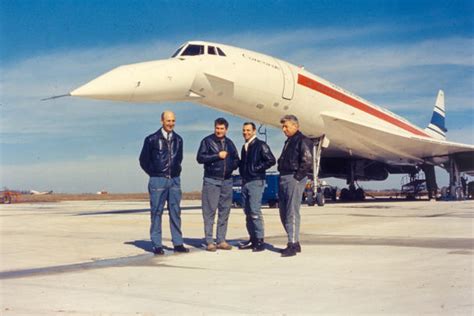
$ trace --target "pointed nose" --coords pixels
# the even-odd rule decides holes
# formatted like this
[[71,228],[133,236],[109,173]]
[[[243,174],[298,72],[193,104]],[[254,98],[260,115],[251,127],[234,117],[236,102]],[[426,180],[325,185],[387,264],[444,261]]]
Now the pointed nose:
[[124,65],[116,68],[104,74],[74,90],[70,94],[74,96],[98,99],[126,101],[130,101],[132,97],[134,90],[140,85],[140,81],[134,80],[134,67],[131,65]]
[[71,96],[75,96],[88,98],[129,102],[149,102],[178,101],[188,99],[190,89],[196,76],[196,70],[197,64],[185,64],[181,60],[167,59],[126,65],[120,66],[106,73],[78,88],[69,93]]

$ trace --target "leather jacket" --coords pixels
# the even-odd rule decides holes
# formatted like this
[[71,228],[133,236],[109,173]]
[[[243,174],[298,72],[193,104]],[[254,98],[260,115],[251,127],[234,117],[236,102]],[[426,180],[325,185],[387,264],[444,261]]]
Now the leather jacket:
[[181,165],[183,158],[183,140],[177,133],[173,131],[169,141],[163,136],[162,129],[161,127],[157,132],[146,137],[143,146],[139,159],[141,168],[151,177],[164,177],[169,178],[178,177],[182,170]]
[[265,180],[266,170],[276,164],[276,160],[269,147],[266,143],[262,141],[255,137],[248,145],[247,151],[245,150],[245,146],[246,145],[242,146],[241,155],[241,160],[239,166],[239,171],[243,181],[246,182],[254,180]]
[[[233,170],[237,169],[239,164],[239,158],[237,150],[234,144],[230,139],[226,137],[219,139],[215,134],[211,134],[202,140],[199,147],[196,159],[199,164],[204,164],[204,177],[222,180],[231,178]],[[228,156],[224,159],[219,158],[218,153],[222,151],[228,151]]]
[[288,138],[285,142],[284,148],[278,161],[278,170],[282,176],[283,175],[293,174],[295,179],[299,181],[303,179],[307,174],[312,172],[312,154],[313,144],[311,140],[299,131],[297,131],[294,135]]

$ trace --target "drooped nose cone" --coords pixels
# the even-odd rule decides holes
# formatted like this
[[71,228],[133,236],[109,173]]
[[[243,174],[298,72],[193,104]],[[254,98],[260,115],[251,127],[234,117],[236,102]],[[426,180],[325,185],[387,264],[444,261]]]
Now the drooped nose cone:
[[113,100],[126,101],[130,101],[135,89],[141,82],[134,80],[134,67],[131,65],[124,65],[116,68],[102,75],[80,87],[74,90],[70,94],[74,96],[98,99]]
[[70,95],[74,96],[97,99],[131,102],[154,102],[186,100],[188,98],[190,89],[196,76],[196,65],[182,62],[181,60],[171,59],[124,65],[116,68],[106,73],[78,88],[71,92]]

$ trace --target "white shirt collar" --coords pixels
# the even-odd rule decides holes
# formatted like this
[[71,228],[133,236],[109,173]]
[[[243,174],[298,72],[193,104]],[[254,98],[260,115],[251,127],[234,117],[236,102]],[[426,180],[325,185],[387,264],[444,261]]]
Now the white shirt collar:
[[256,135],[255,135],[249,139],[244,145],[245,150],[247,151],[248,149],[249,144],[256,138]]
[[169,133],[164,130],[166,129],[162,128],[161,129],[162,134],[166,140],[167,138],[168,140],[168,134],[169,134],[170,139],[171,137],[173,132],[172,131],[170,132]]

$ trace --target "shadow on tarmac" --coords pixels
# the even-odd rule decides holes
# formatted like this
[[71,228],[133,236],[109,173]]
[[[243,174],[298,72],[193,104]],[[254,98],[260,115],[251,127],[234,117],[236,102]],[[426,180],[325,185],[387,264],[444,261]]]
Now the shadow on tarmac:
[[[333,245],[368,246],[381,246],[404,247],[429,248],[467,250],[471,255],[474,248],[474,239],[470,238],[430,238],[394,237],[367,236],[347,235],[334,235],[300,234],[300,241],[302,245]],[[268,237],[267,240],[277,243],[282,243],[286,241],[286,237],[274,236],[272,237]]]
[[447,217],[454,218],[474,218],[474,213],[462,212],[438,213],[429,214],[423,215],[397,215],[371,214],[367,214],[345,213],[338,212],[330,213],[308,213],[308,212],[304,214],[305,217],[326,216],[337,216],[360,217],[366,217],[389,218],[440,218],[444,217],[449,218]]
[[[347,235],[323,235],[301,234],[300,239],[304,254],[305,246],[318,245],[377,246],[411,247],[426,248],[449,249],[448,254],[457,255],[474,255],[474,240],[470,238],[422,238],[400,237],[361,236]],[[160,262],[167,256],[154,256],[151,254],[147,253],[133,256],[95,260],[91,262],[78,263],[38,268],[6,271],[0,271],[0,280],[30,277],[75,272],[86,270],[114,267],[137,266],[149,266],[172,267]],[[286,243],[286,236],[273,236],[266,238],[266,250],[273,252],[280,253],[281,249],[275,247],[270,243]],[[152,249],[151,242],[146,240],[136,240],[123,243],[127,245],[132,245],[151,253]],[[204,239],[200,238],[185,238],[184,241],[186,245],[203,250],[204,243]],[[235,239],[227,241],[235,246],[244,239]],[[164,249],[172,250],[172,248],[167,247]],[[242,254],[246,251],[241,250]]]
[[[95,212],[85,212],[79,213],[73,216],[84,216],[103,215],[128,214],[139,213],[150,212],[150,211],[149,207],[145,209],[138,209],[118,210],[105,211]],[[185,206],[181,207],[181,210],[196,210],[200,209],[200,206]],[[164,213],[167,213],[167,209],[165,209]]]
[[[193,248],[198,249],[204,250],[206,245],[205,238],[183,238],[184,244]],[[133,241],[123,242],[127,245],[132,245],[145,251],[152,253],[153,251],[153,247],[151,241],[147,240],[137,240]],[[228,243],[237,248],[239,244],[247,240],[240,238],[236,239],[227,240]],[[280,253],[282,249],[276,247],[272,244],[266,243],[266,250],[277,253]],[[163,249],[172,251],[174,247],[170,247],[163,245]]]

